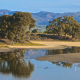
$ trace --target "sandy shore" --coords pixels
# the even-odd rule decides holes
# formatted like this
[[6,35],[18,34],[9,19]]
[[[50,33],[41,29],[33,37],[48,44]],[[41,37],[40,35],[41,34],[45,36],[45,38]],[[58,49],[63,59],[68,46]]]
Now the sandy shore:
[[36,49],[62,49],[73,46],[80,47],[80,42],[59,42],[47,41],[30,41],[33,43],[44,44],[46,46],[11,46],[11,45],[8,47],[13,48],[23,48]]
[[70,54],[63,54],[51,55],[40,57],[35,58],[36,60],[43,61],[64,61],[76,63],[80,63],[80,53],[72,53]]
[[[0,48],[0,52],[6,52],[13,51],[15,49],[62,49],[73,46],[78,47],[80,47],[80,42],[60,42],[46,41],[30,41],[33,43],[45,44],[45,46],[13,46],[9,45],[9,48]],[[36,58],[36,60],[47,61],[65,61],[77,63],[80,63],[80,53],[72,53],[70,54],[64,54],[52,55],[40,57]]]
[[53,41],[30,41],[33,43],[45,44],[47,46],[44,47],[43,45],[43,48],[47,48],[45,47],[49,48],[58,49],[62,49],[73,46],[78,47],[80,47],[80,42],[69,42],[59,41],[61,42]]
[[9,45],[9,48],[0,48],[0,52],[6,52],[7,50],[7,52],[12,50],[15,49],[23,49],[21,48],[30,49],[63,49],[68,47],[75,46],[80,47],[80,42],[61,42],[47,41],[30,41],[33,43],[45,44],[45,46],[13,46]]

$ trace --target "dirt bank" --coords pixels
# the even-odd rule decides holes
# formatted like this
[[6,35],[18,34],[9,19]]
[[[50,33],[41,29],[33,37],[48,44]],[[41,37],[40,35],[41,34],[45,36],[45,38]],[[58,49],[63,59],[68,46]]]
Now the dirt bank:
[[69,54],[63,54],[51,55],[40,57],[35,58],[36,60],[43,61],[64,61],[76,63],[80,63],[80,53],[71,53]]

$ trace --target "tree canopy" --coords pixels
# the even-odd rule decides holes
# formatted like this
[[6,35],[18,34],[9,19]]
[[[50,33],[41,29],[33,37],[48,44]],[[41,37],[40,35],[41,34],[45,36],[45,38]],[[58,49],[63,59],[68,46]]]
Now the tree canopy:
[[33,19],[31,14],[28,12],[17,12],[12,15],[13,16],[8,15],[4,15],[0,17],[0,35],[1,37],[5,37],[5,35],[8,39],[12,40],[17,39],[15,40],[20,40],[24,39],[27,28],[29,28],[29,30],[34,27],[35,27],[35,22],[37,21]]
[[76,22],[78,21],[74,20],[73,16],[62,16],[64,17],[59,17],[56,19],[51,20],[53,21],[49,21],[49,26],[48,24],[46,28],[48,33],[56,34],[61,35],[65,35],[63,34],[67,35],[65,34],[72,35],[72,38],[78,38],[80,33],[80,24]]
[[33,31],[32,29],[32,33],[37,33],[38,31],[38,29],[34,29]]

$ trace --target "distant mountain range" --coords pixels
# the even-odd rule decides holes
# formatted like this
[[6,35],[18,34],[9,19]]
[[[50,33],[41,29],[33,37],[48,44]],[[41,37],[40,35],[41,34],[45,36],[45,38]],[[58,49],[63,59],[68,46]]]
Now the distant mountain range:
[[[58,13],[48,12],[40,11],[42,12],[35,13],[31,13],[33,18],[36,20],[36,25],[48,25],[49,23],[49,21],[53,20],[55,18],[68,15],[69,16],[73,15],[75,20],[77,20],[78,23],[80,23],[80,12],[75,12],[77,13],[72,12],[62,13]],[[0,16],[3,15],[11,15],[16,12],[19,12],[17,11],[12,11],[4,9],[0,9]]]
[[25,52],[25,59],[32,59],[38,57],[45,56],[47,50],[43,49],[45,50],[29,50]]
[[12,15],[16,12],[18,11],[12,11],[4,9],[0,9],[0,16],[3,15]]

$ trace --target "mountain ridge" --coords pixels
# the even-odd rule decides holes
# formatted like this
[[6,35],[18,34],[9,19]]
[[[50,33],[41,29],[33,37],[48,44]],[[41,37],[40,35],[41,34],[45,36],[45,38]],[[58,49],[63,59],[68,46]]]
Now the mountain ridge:
[[[69,15],[67,16],[69,16],[73,15],[75,20],[77,20],[78,23],[80,23],[80,12],[79,11],[77,12],[69,12],[63,13],[59,13],[49,12],[42,11],[35,13],[31,13],[33,18],[36,20],[36,25],[48,25],[50,23],[48,22],[58,17],[65,16]],[[12,11],[5,9],[0,9],[0,16],[5,15],[12,15],[16,12],[19,12],[17,11]]]

